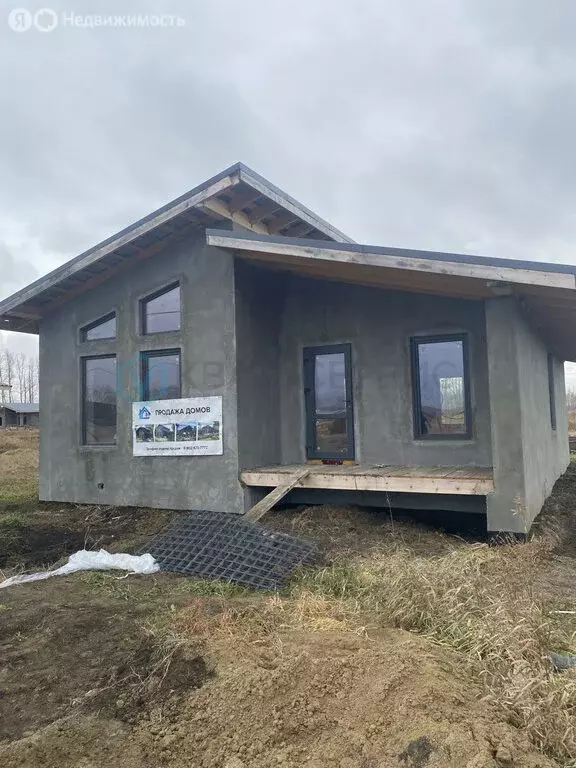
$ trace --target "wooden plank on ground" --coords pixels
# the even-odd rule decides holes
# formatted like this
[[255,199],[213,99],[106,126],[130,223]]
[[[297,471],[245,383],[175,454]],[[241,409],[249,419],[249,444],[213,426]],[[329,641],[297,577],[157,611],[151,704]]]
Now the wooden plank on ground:
[[254,522],[258,520],[262,517],[291,490],[305,477],[310,473],[310,469],[306,466],[291,474],[278,486],[250,509],[245,515],[246,521]]

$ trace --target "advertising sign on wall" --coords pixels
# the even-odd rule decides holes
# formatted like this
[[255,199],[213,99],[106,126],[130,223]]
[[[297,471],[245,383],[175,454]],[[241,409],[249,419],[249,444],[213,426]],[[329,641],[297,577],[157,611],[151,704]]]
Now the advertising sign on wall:
[[222,396],[211,396],[171,400],[133,403],[133,456],[202,456],[223,454],[222,419]]

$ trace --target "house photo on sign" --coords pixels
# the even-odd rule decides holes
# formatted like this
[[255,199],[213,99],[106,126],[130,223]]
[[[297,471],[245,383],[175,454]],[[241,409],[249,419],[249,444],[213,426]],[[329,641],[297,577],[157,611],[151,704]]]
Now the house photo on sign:
[[133,456],[202,456],[223,454],[222,419],[222,397],[218,396],[192,398],[133,403]]

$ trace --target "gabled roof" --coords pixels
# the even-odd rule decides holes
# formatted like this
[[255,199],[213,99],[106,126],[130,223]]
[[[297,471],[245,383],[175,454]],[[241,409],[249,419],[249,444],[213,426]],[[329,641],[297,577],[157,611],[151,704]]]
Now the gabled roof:
[[38,332],[38,321],[43,315],[69,299],[106,280],[118,270],[139,259],[154,255],[176,239],[185,239],[193,230],[225,224],[229,227],[233,224],[264,235],[276,234],[346,242],[352,242],[349,238],[244,164],[237,163],[176,199],[76,257],[0,303],[0,329],[34,333]]
[[207,243],[212,246],[231,249],[236,255],[271,269],[290,271],[311,277],[375,286],[384,288],[473,299],[486,299],[501,295],[516,295],[532,325],[537,327],[551,348],[561,359],[576,360],[576,334],[572,331],[576,326],[576,266],[457,254],[343,243],[336,243],[281,237],[268,237],[252,233],[206,230]]
[[39,412],[40,408],[39,403],[0,403],[0,408],[12,411],[16,413],[24,414],[33,413]]

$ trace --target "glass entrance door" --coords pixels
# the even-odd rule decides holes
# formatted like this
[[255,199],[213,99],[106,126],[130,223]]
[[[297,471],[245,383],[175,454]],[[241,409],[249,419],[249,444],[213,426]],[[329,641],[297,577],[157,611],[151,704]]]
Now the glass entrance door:
[[306,450],[308,459],[354,460],[354,433],[351,364],[351,349],[349,344],[304,348],[304,385],[306,412]]

